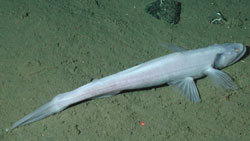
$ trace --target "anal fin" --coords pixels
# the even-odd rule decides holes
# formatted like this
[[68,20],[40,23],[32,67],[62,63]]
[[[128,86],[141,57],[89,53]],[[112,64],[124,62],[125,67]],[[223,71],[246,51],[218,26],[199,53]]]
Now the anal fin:
[[116,92],[112,92],[98,96],[93,98],[94,99],[99,98],[97,99],[101,98],[105,98],[116,95],[117,94],[121,92],[119,91],[114,91]]

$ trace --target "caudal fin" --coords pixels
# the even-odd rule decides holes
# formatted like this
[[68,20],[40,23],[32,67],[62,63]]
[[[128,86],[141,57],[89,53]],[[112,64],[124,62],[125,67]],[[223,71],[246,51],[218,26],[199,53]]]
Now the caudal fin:
[[60,111],[64,109],[65,107],[60,106],[57,104],[58,102],[54,100],[51,101],[45,104],[33,112],[27,115],[21,119],[14,123],[10,129],[13,129],[18,127],[24,125],[40,120],[44,118]]

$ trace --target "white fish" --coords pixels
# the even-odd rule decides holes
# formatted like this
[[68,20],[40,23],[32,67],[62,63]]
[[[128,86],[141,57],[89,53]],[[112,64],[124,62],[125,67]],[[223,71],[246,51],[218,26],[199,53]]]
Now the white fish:
[[176,85],[188,99],[195,103],[200,101],[200,97],[196,86],[193,80],[205,76],[212,78],[216,84],[228,89],[235,89],[237,86],[227,74],[219,70],[236,62],[246,53],[246,47],[239,43],[226,43],[224,44],[217,44],[204,48],[186,51],[178,52],[163,56],[141,64],[117,73],[89,83],[74,90],[57,95],[52,100],[31,113],[27,115],[12,125],[11,130],[19,126],[28,124],[32,122],[37,121],[55,113],[61,111],[70,105],[77,102],[97,97],[106,97],[120,93],[121,91],[151,87],[163,84]]

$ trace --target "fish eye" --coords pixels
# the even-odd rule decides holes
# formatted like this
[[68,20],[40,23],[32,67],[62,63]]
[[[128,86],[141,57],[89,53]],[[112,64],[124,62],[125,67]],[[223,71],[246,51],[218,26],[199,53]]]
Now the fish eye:
[[235,50],[238,54],[239,51],[239,48],[235,48]]

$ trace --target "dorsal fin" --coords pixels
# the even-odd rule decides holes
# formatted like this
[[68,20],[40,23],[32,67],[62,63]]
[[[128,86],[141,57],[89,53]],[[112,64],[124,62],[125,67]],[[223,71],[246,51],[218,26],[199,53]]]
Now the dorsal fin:
[[163,42],[161,42],[160,45],[165,48],[167,48],[170,52],[174,53],[172,52],[182,52],[187,50],[183,48],[176,45]]

